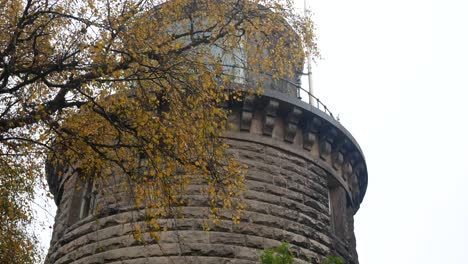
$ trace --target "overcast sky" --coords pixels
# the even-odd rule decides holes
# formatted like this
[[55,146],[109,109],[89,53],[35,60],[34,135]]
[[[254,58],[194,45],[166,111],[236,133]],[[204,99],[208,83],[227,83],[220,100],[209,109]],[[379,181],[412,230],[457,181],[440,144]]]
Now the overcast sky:
[[[452,0],[394,0],[390,1],[368,0],[308,0],[317,26],[318,42],[323,57],[314,68],[314,87],[316,94],[335,114],[339,114],[343,125],[352,133],[359,143],[366,157],[369,176],[368,190],[360,209],[355,218],[355,226],[360,264],[415,264],[468,263],[466,252],[468,248],[468,139],[468,2]],[[295,0],[302,5],[303,0]]]
[[[308,4],[311,8],[317,26],[318,42],[323,57],[314,68],[314,87],[316,94],[332,111],[335,115],[339,114],[342,123],[357,139],[366,157],[369,176],[368,190],[360,209],[355,218],[358,251],[361,264],[415,264],[468,263],[465,252],[468,248],[468,154],[468,124],[466,116],[468,112],[468,8],[464,0],[405,0],[309,0]],[[304,0],[296,0],[301,6]]]

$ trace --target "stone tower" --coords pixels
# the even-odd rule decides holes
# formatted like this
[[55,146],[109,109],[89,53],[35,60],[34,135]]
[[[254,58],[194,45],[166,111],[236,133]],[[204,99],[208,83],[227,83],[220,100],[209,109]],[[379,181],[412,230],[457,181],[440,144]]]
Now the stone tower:
[[[76,174],[66,173],[59,177],[53,168],[48,168],[48,180],[58,208],[52,241],[46,262],[55,264],[82,263],[133,263],[258,263],[262,249],[277,246],[283,241],[288,241],[298,263],[318,263],[327,255],[341,256],[348,264],[358,264],[355,240],[353,218],[363,199],[367,185],[367,170],[363,153],[353,136],[321,105],[320,109],[298,99],[297,88],[292,82],[299,76],[293,76],[285,81],[263,81],[264,92],[260,95],[245,95],[241,102],[235,101],[225,106],[232,110],[228,120],[232,125],[224,136],[227,143],[231,146],[230,150],[248,169],[245,180],[247,189],[244,195],[247,207],[239,225],[226,220],[211,231],[204,231],[202,226],[204,202],[193,198],[183,211],[184,217],[177,225],[162,233],[158,243],[142,245],[136,242],[131,235],[133,215],[140,210],[121,206],[117,202],[109,214],[93,215],[91,197],[92,183],[82,183]],[[76,184],[81,184],[83,188],[77,189]]]

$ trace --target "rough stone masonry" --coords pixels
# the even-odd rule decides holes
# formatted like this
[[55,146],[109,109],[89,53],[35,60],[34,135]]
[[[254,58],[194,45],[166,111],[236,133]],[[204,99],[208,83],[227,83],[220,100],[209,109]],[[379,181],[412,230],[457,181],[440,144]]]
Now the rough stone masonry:
[[[263,249],[279,245],[283,240],[289,242],[297,263],[320,263],[326,255],[342,256],[348,264],[358,264],[354,232],[353,218],[364,196],[367,185],[367,171],[364,157],[357,143],[348,131],[330,116],[314,107],[281,92],[267,89],[261,96],[246,96],[242,102],[233,102],[227,106],[232,112],[228,120],[232,126],[225,136],[225,140],[231,147],[230,152],[249,168],[246,177],[247,190],[244,195],[247,207],[239,225],[235,224],[227,218],[211,231],[203,231],[203,224],[207,203],[201,196],[195,182],[189,189],[190,202],[182,211],[183,219],[167,219],[168,231],[162,232],[158,242],[143,245],[132,238],[132,223],[144,214],[129,204],[125,199],[108,201],[108,207],[113,209],[102,215],[80,215],[83,211],[92,212],[91,204],[86,200],[86,186],[77,190],[80,179],[74,174],[54,175],[53,169],[48,172],[49,183],[58,207],[53,236],[46,263],[62,264],[95,263],[129,264],[148,263],[257,263]],[[97,200],[106,198],[96,196]]]

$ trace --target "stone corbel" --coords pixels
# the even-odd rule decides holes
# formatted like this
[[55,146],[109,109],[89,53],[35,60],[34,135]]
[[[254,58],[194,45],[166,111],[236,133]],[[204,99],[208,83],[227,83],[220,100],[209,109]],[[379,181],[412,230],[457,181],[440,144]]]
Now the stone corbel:
[[360,202],[359,204],[360,191],[358,181],[358,177],[355,171],[353,169],[353,171],[349,176],[349,178],[348,185],[351,191],[351,198],[354,206],[359,206]]
[[[365,167],[364,162],[363,164],[361,160],[355,167],[354,165],[354,171],[357,177],[357,182],[359,186],[359,190],[363,189],[364,190],[367,185],[367,181],[365,175]],[[362,197],[360,196],[364,194],[359,194],[359,198],[362,199]]]
[[320,144],[320,157],[322,160],[326,160],[326,156],[328,156],[331,152],[331,143],[326,140],[322,140]]
[[279,109],[279,101],[274,99],[270,99],[268,102],[267,106],[265,108],[264,113],[263,134],[270,136],[272,135],[272,133],[275,123],[278,107]]
[[308,120],[306,124],[306,126],[303,133],[303,148],[307,150],[312,150],[313,145],[314,145],[317,140],[318,128],[320,127],[321,123],[320,119],[316,117],[312,117],[314,118]]
[[334,153],[332,161],[332,165],[335,170],[337,170],[343,165],[344,159],[344,155],[339,151],[338,151]]
[[240,129],[243,131],[250,131],[250,129],[253,117],[253,113],[255,97],[253,96],[246,96],[243,103],[241,115],[241,122]]
[[346,161],[343,166],[343,179],[347,182],[348,182],[350,178],[353,171],[353,169],[351,163],[348,161]]
[[315,143],[317,139],[316,135],[314,133],[310,132],[304,132],[303,135],[303,148],[310,151]]
[[[365,173],[364,164],[361,162],[359,162],[356,166],[355,164],[354,170],[356,173],[358,177],[359,180],[364,173]],[[361,182],[358,183],[361,184]],[[363,184],[365,184],[364,182]]]
[[296,135],[298,129],[298,125],[300,118],[302,114],[302,110],[297,107],[294,107],[290,113],[288,115],[287,119],[287,123],[285,127],[285,133],[284,140],[287,142],[291,143],[293,142]]
[[356,166],[357,163],[360,157],[360,156],[359,152],[355,151],[354,151],[350,153],[349,153],[347,158],[350,162],[352,166]]
[[326,160],[326,157],[331,154],[332,150],[332,146],[335,140],[337,133],[336,129],[331,127],[332,128],[328,128],[323,135],[324,135],[322,139],[321,138],[320,153],[320,157],[322,160]]
[[333,150],[334,148],[334,152],[332,155],[333,159],[332,160],[332,165],[335,170],[337,170],[343,166],[348,150],[347,146],[349,142],[347,138],[341,134],[335,138],[335,143],[332,147]]

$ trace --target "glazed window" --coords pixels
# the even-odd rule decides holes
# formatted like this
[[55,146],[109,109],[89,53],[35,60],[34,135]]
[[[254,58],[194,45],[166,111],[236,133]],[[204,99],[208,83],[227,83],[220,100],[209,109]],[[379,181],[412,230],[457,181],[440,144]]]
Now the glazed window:
[[[245,83],[246,56],[243,42],[245,42],[244,36],[240,36],[238,43],[226,43],[224,39],[208,44],[202,44],[189,51],[195,56],[202,56],[211,57],[204,60],[208,66],[218,64],[222,65],[223,73],[225,75],[231,77],[233,82],[241,84]],[[174,40],[177,43],[184,45],[189,45],[195,42],[205,39],[210,39],[212,35],[209,18],[194,18],[190,20],[177,21],[170,26],[167,31],[169,34],[182,36]]]
[[72,187],[73,193],[69,209],[68,224],[70,225],[92,214],[93,212],[95,201],[94,185],[91,178],[84,179],[80,177],[79,172],[76,176],[77,178],[73,189]]
[[223,68],[223,72],[224,74],[233,78],[233,82],[241,84],[245,83],[245,71],[246,65],[245,54],[244,49],[240,43],[238,47],[234,48],[229,52],[225,52],[224,48],[220,45],[215,43],[215,44],[209,46],[210,48],[210,54],[212,54],[214,58],[218,58]]
[[88,178],[85,182],[83,189],[81,193],[82,194],[81,199],[81,203],[80,210],[79,219],[82,219],[86,217],[92,213],[92,209],[94,208],[93,184],[92,180]]

